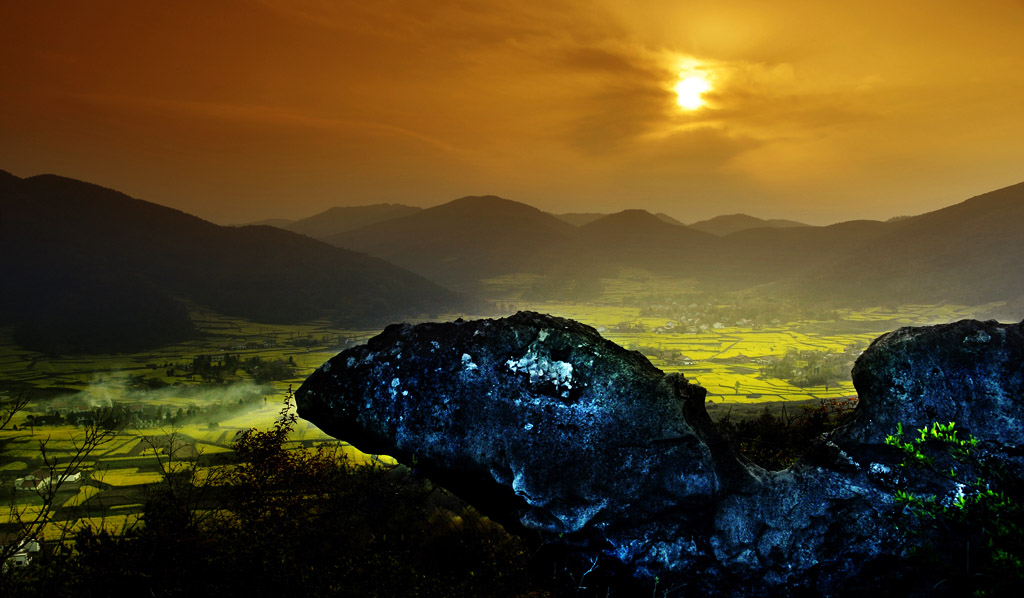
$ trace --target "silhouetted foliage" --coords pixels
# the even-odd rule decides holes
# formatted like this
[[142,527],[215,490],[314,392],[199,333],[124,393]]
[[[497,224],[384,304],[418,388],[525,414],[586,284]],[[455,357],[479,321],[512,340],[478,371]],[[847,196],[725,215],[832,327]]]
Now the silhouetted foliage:
[[830,432],[843,422],[856,405],[856,399],[845,399],[823,400],[817,408],[804,407],[798,413],[790,415],[784,407],[779,415],[774,415],[767,407],[757,418],[745,419],[734,419],[728,413],[717,422],[719,432],[742,454],[756,464],[771,471],[785,469],[797,461],[823,433]]
[[216,501],[195,502],[182,490],[205,483],[195,468],[167,469],[168,476],[147,503],[142,525],[118,535],[88,529],[76,535],[74,550],[62,545],[31,566],[6,577],[8,590],[45,594],[87,596],[135,595],[304,596],[402,597],[517,596],[525,592],[527,556],[523,542],[426,481],[418,480],[403,467],[357,466],[348,461],[337,444],[323,444],[314,449],[289,447],[288,437],[297,420],[287,404],[271,430],[249,430],[239,435],[234,446],[239,462],[220,487],[207,489],[220,496]]
[[857,355],[856,348],[852,347],[847,352],[841,353],[825,351],[788,351],[780,358],[775,358],[761,368],[761,376],[782,379],[797,387],[823,386],[832,385],[848,378],[850,370]]

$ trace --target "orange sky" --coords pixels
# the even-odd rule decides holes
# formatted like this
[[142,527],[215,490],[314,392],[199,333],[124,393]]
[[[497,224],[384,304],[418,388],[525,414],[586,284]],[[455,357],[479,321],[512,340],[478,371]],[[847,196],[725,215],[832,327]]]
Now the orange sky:
[[[666,212],[686,222],[734,211],[818,223],[919,213],[1024,180],[1024,0],[866,0],[843,4],[813,0],[454,1],[180,0],[172,2],[40,0],[6,3],[0,14],[0,168],[24,176],[48,172],[84,179],[227,224],[277,216],[299,218],[333,206],[392,201],[427,207],[469,194],[496,194],[553,211],[613,211],[630,207]],[[698,110],[681,110],[673,90],[683,72],[705,77],[713,87]]]

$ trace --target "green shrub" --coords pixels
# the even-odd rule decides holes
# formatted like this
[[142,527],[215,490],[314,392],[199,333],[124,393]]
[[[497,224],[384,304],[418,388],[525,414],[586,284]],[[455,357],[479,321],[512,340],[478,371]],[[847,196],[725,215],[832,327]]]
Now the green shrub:
[[928,565],[939,579],[934,584],[934,590],[954,595],[993,596],[1009,595],[1024,582],[1024,511],[1020,482],[980,456],[979,440],[969,434],[962,438],[954,421],[944,424],[936,422],[911,434],[905,432],[901,423],[885,442],[900,453],[903,482],[894,492],[894,499],[901,509],[897,522],[913,542],[912,557]]

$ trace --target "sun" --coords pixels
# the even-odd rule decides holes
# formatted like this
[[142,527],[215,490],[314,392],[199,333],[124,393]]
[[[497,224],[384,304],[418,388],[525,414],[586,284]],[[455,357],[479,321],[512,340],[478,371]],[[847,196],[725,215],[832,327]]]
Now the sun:
[[705,105],[704,99],[700,96],[704,93],[711,90],[711,85],[705,78],[698,76],[690,76],[680,80],[675,89],[677,96],[677,102],[680,107],[687,110],[695,110]]

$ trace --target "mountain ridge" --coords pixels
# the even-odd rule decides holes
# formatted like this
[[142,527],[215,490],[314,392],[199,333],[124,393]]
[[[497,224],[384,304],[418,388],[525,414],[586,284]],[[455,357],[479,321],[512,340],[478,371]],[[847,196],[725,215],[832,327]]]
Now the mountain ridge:
[[[162,317],[171,325],[150,340],[157,345],[189,337],[190,328],[176,298],[187,298],[225,314],[268,322],[291,323],[327,316],[344,323],[381,324],[395,318],[465,305],[465,299],[415,274],[381,260],[330,245],[293,232],[267,226],[223,227],[181,211],[142,200],[100,186],[53,175],[26,178],[0,177],[0,249],[4,250],[0,270],[7,280],[24,281],[19,290],[0,301],[0,322],[14,325],[20,338],[43,349],[61,352],[119,351],[133,336],[126,333],[97,344],[91,340],[98,326],[86,322],[90,313],[107,320],[108,329],[127,328],[104,304],[112,301],[132,305],[154,305],[149,330],[157,330]],[[47,321],[60,321],[70,325],[65,346],[53,347]]]
[[564,244],[575,235],[575,227],[551,215],[527,204],[490,195],[486,196],[467,196],[405,216],[372,224],[362,228],[328,237],[326,241],[338,246],[368,253],[404,267],[447,285],[463,286],[472,284],[480,279],[518,269],[536,270],[538,257]]
[[121,312],[138,310],[166,323],[162,336],[175,339],[192,333],[176,298],[188,298],[224,313],[268,321],[296,321],[329,312],[339,320],[377,322],[465,303],[437,283],[471,293],[483,288],[486,279],[516,274],[540,275],[523,298],[571,298],[583,301],[600,295],[602,277],[615,277],[622,268],[693,279],[708,291],[760,289],[801,301],[841,304],[870,304],[954,302],[976,304],[1024,299],[1024,234],[1024,183],[985,193],[932,212],[891,221],[855,220],[824,226],[754,227],[721,236],[665,220],[664,215],[636,209],[604,214],[578,226],[527,204],[495,196],[468,196],[331,235],[325,242],[272,226],[221,227],[190,214],[134,198],[114,190],[51,174],[22,179],[0,170],[0,274],[21,283],[18,291],[0,299],[0,321],[10,323],[18,309],[42,323],[49,308],[72,324],[83,312],[72,296],[102,311],[100,304],[122,306]]
[[321,239],[383,221],[412,214],[422,209],[402,204],[383,203],[358,206],[335,206],[312,216],[295,221],[280,227],[288,230],[315,238]]
[[759,228],[784,228],[807,227],[812,225],[785,219],[762,219],[742,213],[722,215],[687,225],[691,228],[720,236],[724,236],[744,230]]

